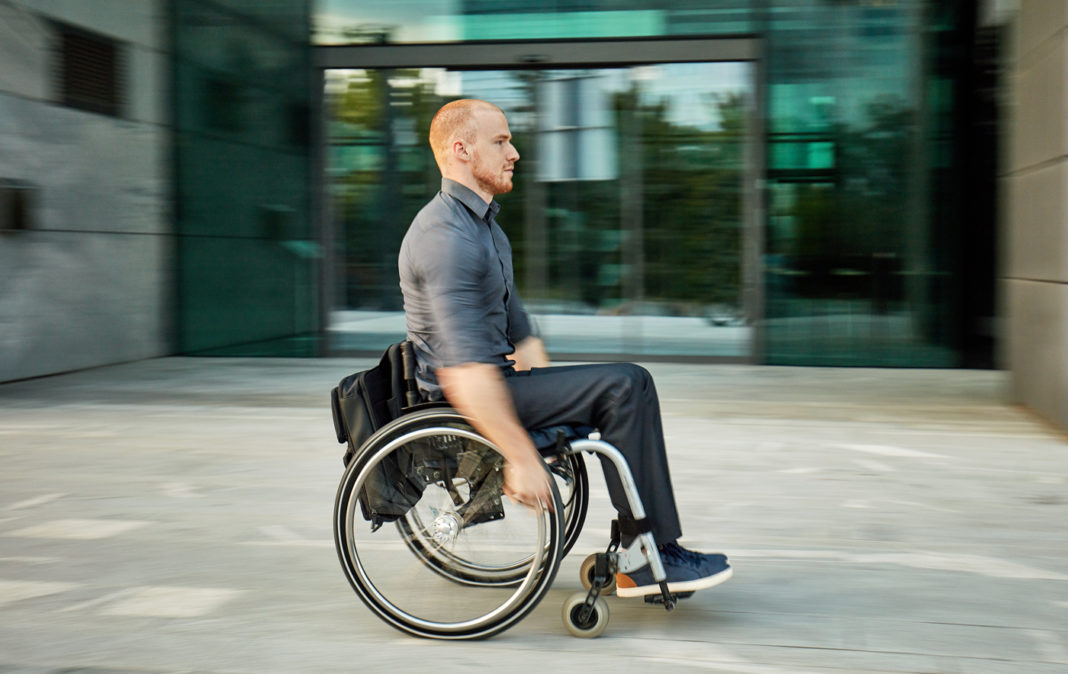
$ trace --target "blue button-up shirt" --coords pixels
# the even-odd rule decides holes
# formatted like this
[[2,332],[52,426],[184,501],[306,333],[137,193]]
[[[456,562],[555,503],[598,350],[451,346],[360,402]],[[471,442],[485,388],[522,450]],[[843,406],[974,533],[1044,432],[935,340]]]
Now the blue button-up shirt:
[[415,217],[403,241],[398,260],[400,284],[404,299],[408,339],[413,343],[418,363],[417,377],[425,395],[432,399],[441,397],[434,372],[437,368],[472,363],[490,363],[506,369],[514,364],[508,357],[516,344],[532,334],[531,324],[514,285],[511,247],[507,237],[494,219],[500,206],[495,200],[487,204],[474,191],[455,181],[443,178],[441,190]]

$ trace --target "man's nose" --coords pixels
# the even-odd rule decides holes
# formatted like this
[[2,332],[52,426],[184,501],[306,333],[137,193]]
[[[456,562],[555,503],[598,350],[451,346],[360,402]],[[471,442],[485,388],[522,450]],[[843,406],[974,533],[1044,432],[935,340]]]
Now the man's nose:
[[514,145],[509,144],[510,152],[509,159],[514,162],[519,160],[520,156],[517,150]]

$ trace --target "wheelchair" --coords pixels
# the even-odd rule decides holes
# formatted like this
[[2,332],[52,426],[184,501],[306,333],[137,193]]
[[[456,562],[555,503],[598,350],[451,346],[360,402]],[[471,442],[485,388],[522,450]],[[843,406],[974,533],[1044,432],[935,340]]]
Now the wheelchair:
[[[503,455],[448,404],[421,402],[416,389],[412,346],[404,342],[389,347],[378,368],[346,377],[330,394],[337,441],[347,445],[346,467],[336,495],[333,526],[337,555],[350,585],[370,610],[385,622],[410,635],[449,640],[486,638],[510,628],[533,610],[549,590],[564,557],[576,542],[587,514],[589,481],[582,452],[598,453],[613,463],[622,479],[634,519],[643,525],[645,514],[629,467],[618,449],[600,439],[595,429],[564,426],[530,432],[551,477],[552,507],[531,509],[503,497]],[[662,592],[645,600],[673,609],[679,597],[668,592],[664,569],[651,531],[644,525],[631,545],[621,549],[618,523],[614,522],[607,551],[588,556],[579,573],[586,591],[573,594],[563,605],[562,618],[568,630],[577,637],[598,637],[608,625],[608,607],[602,595],[613,591],[615,572],[649,564]]]

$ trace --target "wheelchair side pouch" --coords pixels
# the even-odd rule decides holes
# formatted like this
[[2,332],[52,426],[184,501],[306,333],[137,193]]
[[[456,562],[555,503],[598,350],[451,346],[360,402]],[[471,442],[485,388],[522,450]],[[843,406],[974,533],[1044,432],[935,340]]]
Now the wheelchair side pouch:
[[376,465],[364,483],[359,495],[359,501],[364,519],[371,522],[372,532],[376,531],[385,523],[392,522],[404,516],[421,498],[427,484],[413,468],[412,456],[409,452],[401,450],[392,452]]

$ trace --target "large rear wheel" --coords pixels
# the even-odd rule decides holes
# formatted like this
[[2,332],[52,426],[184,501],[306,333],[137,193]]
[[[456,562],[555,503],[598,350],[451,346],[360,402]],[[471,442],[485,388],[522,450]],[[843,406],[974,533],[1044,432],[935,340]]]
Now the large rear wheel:
[[438,410],[426,410],[401,418],[377,432],[349,466],[340,485],[335,506],[335,541],[341,565],[358,596],[382,619],[400,630],[419,636],[447,639],[483,638],[509,628],[535,607],[549,588],[559,566],[563,542],[563,507],[555,479],[553,483],[554,507],[532,510],[501,497],[503,458],[498,450],[460,420]]

